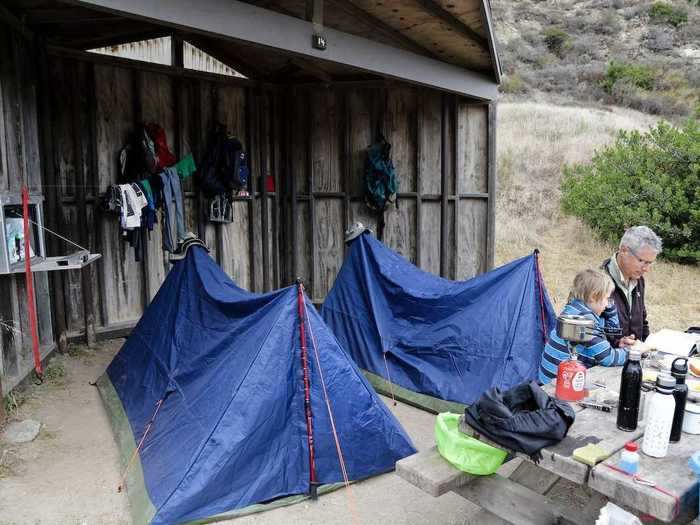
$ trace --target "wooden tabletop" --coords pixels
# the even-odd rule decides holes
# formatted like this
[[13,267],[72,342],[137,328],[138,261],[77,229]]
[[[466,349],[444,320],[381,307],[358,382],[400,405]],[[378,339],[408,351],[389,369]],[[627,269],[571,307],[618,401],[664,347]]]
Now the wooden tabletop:
[[[620,431],[616,425],[616,412],[607,413],[591,408],[583,408],[572,402],[577,417],[564,440],[554,446],[542,449],[542,460],[538,463],[538,467],[579,484],[590,487],[613,501],[629,507],[642,514],[647,514],[666,522],[674,520],[685,522],[687,517],[698,515],[698,483],[695,475],[687,465],[688,458],[695,452],[700,450],[700,435],[683,434],[680,443],[670,445],[667,457],[662,459],[651,458],[640,452],[641,460],[639,477],[656,484],[656,488],[647,486],[632,477],[616,471],[607,465],[616,466],[620,458],[620,452],[628,441],[637,441],[641,445],[645,422],[641,421],[636,431],[630,432]],[[619,391],[621,368],[594,367],[588,370],[588,384],[602,383],[615,392]],[[573,458],[573,451],[590,443],[595,444],[607,451],[609,458],[600,461],[594,468]],[[459,428],[465,433],[473,434],[472,430],[463,421]],[[545,390],[553,394],[553,386],[547,386]]]

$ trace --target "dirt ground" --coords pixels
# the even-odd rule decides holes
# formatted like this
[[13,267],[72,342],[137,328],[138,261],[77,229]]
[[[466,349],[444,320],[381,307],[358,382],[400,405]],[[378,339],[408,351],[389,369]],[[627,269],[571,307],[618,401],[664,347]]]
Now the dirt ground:
[[[97,390],[89,383],[101,375],[123,341],[110,341],[93,350],[73,346],[69,355],[55,357],[47,368],[48,380],[41,386],[30,385],[15,395],[19,406],[11,411],[12,419],[34,419],[41,422],[41,432],[33,442],[13,445],[0,441],[0,525],[125,525],[131,523],[126,494],[115,491],[120,479],[117,448]],[[422,524],[469,524],[476,508],[452,492],[437,499],[427,495],[391,472],[357,484],[352,488],[361,523]],[[321,497],[315,502],[307,502],[226,522],[241,525],[347,524],[352,522],[345,489]],[[400,403],[395,407],[387,403],[409,433],[418,449],[434,446],[433,432],[434,416]]]

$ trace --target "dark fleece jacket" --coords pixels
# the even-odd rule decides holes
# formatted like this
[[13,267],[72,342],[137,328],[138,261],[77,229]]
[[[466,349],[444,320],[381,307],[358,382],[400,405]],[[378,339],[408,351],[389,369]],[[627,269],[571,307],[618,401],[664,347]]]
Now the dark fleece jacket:
[[[611,296],[614,300],[617,308],[620,326],[623,336],[634,334],[637,339],[644,340],[648,337],[650,331],[647,319],[647,314],[644,301],[645,295],[645,285],[644,278],[641,277],[632,293],[632,305],[628,304],[625,294],[620,288],[614,278],[615,289]],[[612,276],[609,269],[610,259],[606,259],[603,263],[601,267],[605,272]],[[620,337],[608,337],[613,346],[617,346]]]

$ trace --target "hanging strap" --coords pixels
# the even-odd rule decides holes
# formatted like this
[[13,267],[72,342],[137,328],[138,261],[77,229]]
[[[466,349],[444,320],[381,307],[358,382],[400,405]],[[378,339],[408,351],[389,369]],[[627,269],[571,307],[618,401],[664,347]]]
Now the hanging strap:
[[30,324],[35,373],[39,381],[43,380],[43,371],[41,359],[38,333],[35,297],[33,283],[33,277],[31,267],[31,250],[29,221],[29,191],[27,186],[23,186],[21,191],[22,195],[24,238],[24,248],[25,270],[26,290],[29,318],[30,316]]
[[536,249],[534,252],[536,269],[536,280],[538,288],[539,294],[540,305],[541,313],[541,319],[543,338],[545,345],[548,341],[548,336],[546,328],[545,317],[544,295],[543,292],[543,282],[540,267],[539,250]]

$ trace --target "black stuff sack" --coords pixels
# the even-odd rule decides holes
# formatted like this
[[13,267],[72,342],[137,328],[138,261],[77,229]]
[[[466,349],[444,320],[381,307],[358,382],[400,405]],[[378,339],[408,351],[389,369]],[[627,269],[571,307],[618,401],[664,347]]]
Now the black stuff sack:
[[535,382],[521,384],[503,392],[498,388],[491,388],[482,395],[476,403],[465,409],[465,422],[475,431],[507,449],[526,454],[536,461],[540,458],[540,450],[545,447],[554,445],[562,440],[566,435],[575,418],[575,413],[569,404],[551,397]]

